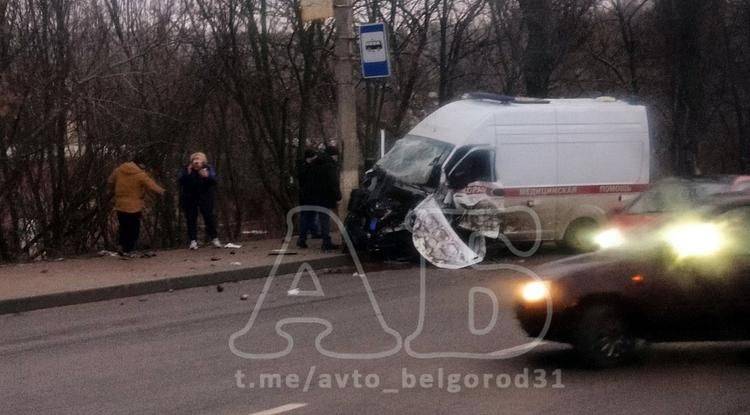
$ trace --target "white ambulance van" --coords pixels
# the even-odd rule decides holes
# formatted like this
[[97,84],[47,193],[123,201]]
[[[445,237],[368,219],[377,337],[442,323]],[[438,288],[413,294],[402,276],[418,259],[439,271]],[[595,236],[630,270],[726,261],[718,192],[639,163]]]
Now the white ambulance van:
[[649,183],[650,149],[649,130],[646,107],[609,98],[587,99],[556,99],[542,100],[510,98],[491,94],[467,94],[464,99],[445,105],[421,121],[403,140],[422,140],[446,148],[447,156],[442,158],[442,181],[449,187],[458,190],[472,183],[488,183],[487,189],[507,207],[524,206],[538,214],[541,230],[527,213],[510,213],[504,218],[501,233],[513,241],[557,241],[576,249],[584,250],[590,247],[590,236],[603,221],[608,213],[645,189]]

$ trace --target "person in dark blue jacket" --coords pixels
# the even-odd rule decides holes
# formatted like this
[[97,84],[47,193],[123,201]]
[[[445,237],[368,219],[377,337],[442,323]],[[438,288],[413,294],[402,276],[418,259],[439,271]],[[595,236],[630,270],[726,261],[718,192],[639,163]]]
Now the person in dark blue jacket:
[[212,245],[218,248],[222,247],[217,235],[216,222],[214,211],[217,181],[215,169],[208,162],[205,153],[197,152],[190,156],[190,162],[181,172],[178,180],[180,189],[180,204],[184,211],[187,223],[188,237],[190,242],[189,249],[193,250],[198,249],[197,234],[197,220],[199,211],[203,218],[206,234]]

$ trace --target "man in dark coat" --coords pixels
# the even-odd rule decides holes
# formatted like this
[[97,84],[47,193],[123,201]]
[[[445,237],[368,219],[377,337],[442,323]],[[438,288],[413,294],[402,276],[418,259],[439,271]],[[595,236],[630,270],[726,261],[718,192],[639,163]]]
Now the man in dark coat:
[[[335,210],[337,203],[341,198],[338,174],[338,165],[331,155],[331,150],[323,153],[318,153],[312,150],[305,150],[304,158],[298,165],[299,200],[301,206],[310,205]],[[315,233],[315,220],[317,215],[320,234],[323,241],[322,250],[333,250],[339,248],[331,242],[330,231],[330,216],[326,213],[320,213],[313,211],[302,211],[300,218],[300,234],[297,244],[299,248],[307,248],[306,240],[308,233]]]
[[[316,179],[312,167],[313,162],[317,160],[317,155],[315,151],[311,149],[306,149],[302,159],[298,161],[297,168],[297,173],[299,192],[299,206],[311,206],[316,204],[313,195]],[[306,240],[309,234],[314,234],[318,233],[316,220],[317,216],[317,212],[309,210],[302,210],[300,213],[299,226],[299,238],[297,244],[298,248],[307,248]]]
[[213,246],[218,248],[222,246],[217,236],[216,221],[214,214],[215,195],[217,182],[214,168],[208,164],[205,154],[199,152],[191,155],[190,162],[182,171],[178,180],[180,189],[180,202],[186,217],[188,233],[188,238],[190,242],[189,249],[193,250],[198,249],[197,234],[197,220],[199,211],[203,218],[207,236]]

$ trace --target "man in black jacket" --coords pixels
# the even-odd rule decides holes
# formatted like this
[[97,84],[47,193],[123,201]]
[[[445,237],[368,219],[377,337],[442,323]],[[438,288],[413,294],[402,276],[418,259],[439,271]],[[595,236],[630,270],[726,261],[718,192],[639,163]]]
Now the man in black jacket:
[[[305,150],[304,158],[298,166],[299,200],[301,206],[310,205],[335,210],[337,203],[341,198],[338,174],[338,166],[331,154],[336,153],[334,148],[319,154],[312,150]],[[331,242],[330,231],[330,216],[326,213],[320,213],[313,211],[302,211],[300,218],[300,233],[297,245],[301,248],[307,248],[306,240],[308,233],[313,233],[315,229],[315,220],[317,215],[320,234],[323,241],[322,250],[333,250],[339,248]]]
[[[313,171],[312,165],[317,159],[317,155],[315,151],[307,148],[304,152],[303,159],[299,160],[297,166],[297,173],[299,192],[299,206],[310,206],[315,205],[314,192],[314,188],[316,184],[316,178]],[[296,245],[300,248],[307,248],[306,240],[309,234],[313,234],[317,233],[317,228],[316,224],[317,212],[310,210],[302,210],[300,213],[299,226],[299,238]]]
[[189,249],[193,250],[198,249],[197,234],[197,219],[199,211],[203,218],[207,236],[213,246],[219,248],[223,247],[217,237],[216,220],[214,214],[215,195],[217,182],[216,175],[214,168],[208,164],[205,154],[199,152],[191,155],[190,162],[182,171],[178,180],[180,189],[180,203],[185,213],[190,244]]

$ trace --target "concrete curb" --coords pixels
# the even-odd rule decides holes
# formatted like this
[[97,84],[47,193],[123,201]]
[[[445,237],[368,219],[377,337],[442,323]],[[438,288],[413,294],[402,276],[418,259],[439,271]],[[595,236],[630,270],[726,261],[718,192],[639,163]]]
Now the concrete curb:
[[[267,277],[270,273],[273,265],[241,268],[211,273],[165,278],[160,280],[144,281],[120,285],[66,292],[55,293],[16,299],[0,300],[0,314],[16,313],[40,309],[93,302],[143,295],[167,291],[171,289],[184,289]],[[281,264],[277,271],[277,275],[295,273],[303,263],[307,262],[313,269],[349,265],[353,262],[348,255],[339,255],[332,257],[290,262]]]

